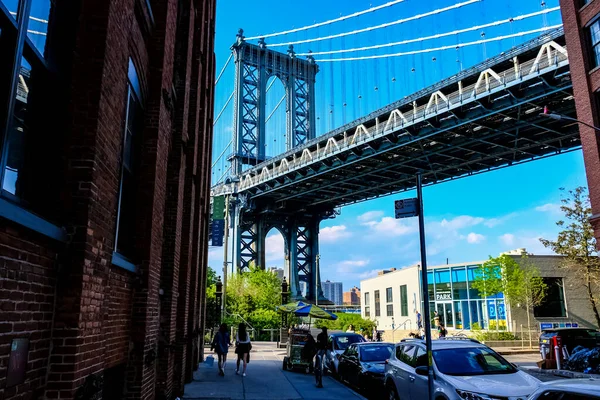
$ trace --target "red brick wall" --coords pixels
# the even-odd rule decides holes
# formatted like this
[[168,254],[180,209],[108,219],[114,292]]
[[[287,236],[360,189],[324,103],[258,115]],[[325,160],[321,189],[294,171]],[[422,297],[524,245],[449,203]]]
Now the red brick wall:
[[[52,317],[53,313],[58,265],[57,256],[60,245],[36,234],[25,231],[10,223],[2,223],[0,227],[0,397],[4,400],[36,398],[42,396],[45,383],[51,340]],[[26,382],[6,389],[6,378],[11,342],[17,338],[26,338],[30,339],[26,378]]]
[[115,266],[111,266],[109,272],[108,282],[105,301],[103,327],[103,334],[105,338],[105,351],[104,355],[105,363],[104,368],[110,368],[126,362],[129,349],[129,341],[131,329],[132,293],[133,285],[135,281],[131,273]]
[[[560,0],[567,47],[569,54],[570,67],[577,114],[578,119],[592,125],[600,126],[600,117],[598,111],[598,104],[594,94],[594,89],[600,87],[600,75],[592,67],[590,57],[589,34],[585,27],[588,23],[600,13],[600,0],[594,0],[580,10],[578,0]],[[593,215],[592,222],[596,238],[600,244],[600,154],[598,136],[594,129],[581,125],[579,126]]]

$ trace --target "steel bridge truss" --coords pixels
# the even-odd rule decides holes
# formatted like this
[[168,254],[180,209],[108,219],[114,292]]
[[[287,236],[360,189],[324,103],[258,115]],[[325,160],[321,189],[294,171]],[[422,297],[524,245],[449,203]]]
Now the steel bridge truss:
[[287,150],[305,143],[315,137],[315,118],[314,85],[318,68],[313,58],[309,56],[305,59],[296,58],[292,45],[286,54],[269,50],[262,39],[257,46],[246,42],[241,29],[232,48],[236,67],[236,75],[234,95],[234,128],[233,133],[234,153],[228,158],[232,163],[232,173],[236,175],[241,173],[245,166],[255,166],[265,160],[265,126],[267,117],[265,113],[267,90],[267,81],[272,77],[279,78],[285,87],[287,121],[285,134]]
[[[326,210],[414,188],[414,175],[420,171],[426,184],[433,184],[570,151],[580,147],[578,128],[573,122],[552,120],[540,116],[544,106],[549,106],[552,111],[569,116],[576,116],[566,50],[561,29],[538,38],[380,110],[256,166],[240,175],[236,190],[246,194],[254,208],[262,210]],[[213,188],[213,193],[229,193],[232,185],[221,185]]]

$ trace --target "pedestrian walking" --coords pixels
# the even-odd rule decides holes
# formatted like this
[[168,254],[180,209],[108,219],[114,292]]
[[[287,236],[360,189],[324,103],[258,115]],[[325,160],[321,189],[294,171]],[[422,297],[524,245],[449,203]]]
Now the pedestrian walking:
[[419,330],[423,328],[422,318],[421,313],[417,310],[415,310],[417,322],[417,327]]
[[218,361],[219,375],[224,376],[225,365],[227,360],[228,349],[230,345],[230,335],[227,328],[227,325],[224,323],[220,325],[218,332],[215,335],[211,344],[211,350],[215,350],[218,356]]
[[322,327],[322,332],[317,335],[317,342],[316,346],[317,350],[317,355],[315,363],[315,369],[317,384],[317,388],[323,388],[322,382],[323,368],[324,359],[326,355],[328,343],[328,333],[326,327]]
[[444,338],[446,337],[448,332],[447,331],[443,323],[440,323],[438,326],[438,330],[439,338]]
[[238,356],[236,370],[236,374],[239,374],[240,362],[243,362],[242,376],[246,377],[247,364],[249,360],[249,354],[252,347],[249,334],[248,334],[245,323],[240,323],[238,327],[238,331],[236,335],[236,349],[235,351]]
[[440,323],[440,317],[438,313],[438,311],[434,311],[434,317],[433,319],[434,323],[434,327],[439,327]]

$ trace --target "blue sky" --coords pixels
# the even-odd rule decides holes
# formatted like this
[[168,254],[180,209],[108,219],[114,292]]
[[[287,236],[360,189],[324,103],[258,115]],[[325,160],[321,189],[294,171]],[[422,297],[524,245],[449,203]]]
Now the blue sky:
[[[557,232],[555,222],[559,217],[560,187],[572,188],[586,184],[582,155],[578,151],[568,154],[425,188],[424,198],[429,265],[477,260],[522,246],[537,254],[547,252],[539,242],[539,237],[554,238]],[[335,63],[319,63],[320,71],[317,77],[317,131],[318,135],[437,81],[535,36],[530,35],[479,45],[393,58]],[[415,193],[409,192],[343,208],[341,216],[321,223],[320,247],[322,278],[343,282],[345,290],[382,269],[412,265],[419,260],[417,219],[393,220],[393,200],[400,198],[413,197]],[[388,1],[305,0],[299,8],[296,1],[257,0],[244,9],[234,0],[218,0],[216,51],[219,72],[228,56],[238,28],[244,28],[246,36],[265,34],[307,25],[383,4]],[[297,52],[345,49],[418,38],[484,24],[541,10],[540,0],[483,0],[448,12],[388,28],[344,38],[295,46]],[[407,0],[402,3],[361,17],[312,30],[267,39],[267,44],[320,37],[394,21],[456,4],[467,0],[436,0],[427,2]],[[339,54],[335,57],[375,55],[420,50],[505,35],[560,24],[559,11],[521,21],[446,37],[376,50]],[[282,152],[285,111],[282,107],[274,112],[267,128],[267,154]],[[215,127],[214,160],[222,153],[231,139],[232,108],[230,104]],[[283,265],[283,241],[274,231],[267,236],[267,267]],[[219,113],[233,89],[233,67],[229,65],[217,87],[215,114]],[[271,113],[283,94],[283,87],[276,82],[267,99],[267,112]],[[209,264],[217,270],[222,264],[223,248],[210,248]],[[217,160],[213,172],[213,178],[216,182],[227,171],[225,161]],[[558,0],[546,1],[546,8],[558,6]]]

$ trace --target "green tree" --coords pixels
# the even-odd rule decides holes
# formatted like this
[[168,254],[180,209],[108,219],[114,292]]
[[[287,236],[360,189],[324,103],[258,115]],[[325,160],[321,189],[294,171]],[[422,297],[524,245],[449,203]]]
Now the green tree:
[[590,221],[592,214],[589,198],[585,187],[579,187],[569,191],[567,195],[561,199],[561,210],[564,214],[564,218],[555,223],[564,230],[559,232],[556,240],[539,239],[544,246],[565,257],[562,263],[562,267],[568,270],[569,275],[577,277],[583,281],[590,305],[596,320],[596,325],[600,327],[600,316],[597,305],[599,300],[597,290],[600,277],[600,262],[598,256],[594,231]]
[[206,290],[206,327],[211,328],[215,327],[219,320],[219,310],[217,310],[216,291],[216,287],[217,277],[216,273],[212,268],[208,267],[207,275]]
[[530,315],[534,308],[542,303],[545,297],[547,287],[540,275],[539,270],[529,259],[526,255],[522,255],[520,262],[517,262],[514,257],[504,254],[494,258],[490,257],[483,265],[480,269],[476,270],[475,279],[471,285],[483,297],[488,297],[493,296],[499,293],[503,293],[511,307],[518,307],[526,310],[528,322],[528,326],[531,326]]

